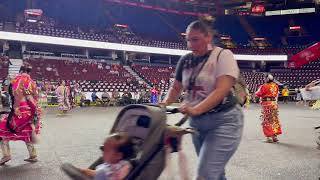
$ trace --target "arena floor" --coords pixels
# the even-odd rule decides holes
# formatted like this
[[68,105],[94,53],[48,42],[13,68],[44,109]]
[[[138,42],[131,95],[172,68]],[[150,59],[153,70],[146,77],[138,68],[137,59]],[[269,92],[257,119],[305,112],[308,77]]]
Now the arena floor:
[[[268,144],[263,142],[264,138],[261,130],[259,116],[260,110],[257,105],[253,105],[248,109],[245,110],[245,129],[242,141],[238,151],[227,166],[227,176],[229,180],[317,180],[320,176],[320,150],[316,149],[313,127],[320,125],[320,111],[316,111],[310,110],[305,107],[297,107],[293,105],[280,105],[280,115],[283,128],[284,134],[280,136],[280,142],[276,144]],[[97,147],[102,143],[120,108],[75,108],[67,117],[56,117],[56,109],[48,108],[44,117],[44,127],[42,131],[41,143],[37,147],[40,162],[33,164],[26,163],[22,160],[27,156],[27,150],[22,142],[17,142],[11,143],[11,147],[13,155],[13,160],[6,165],[0,168],[0,180],[66,180],[68,179],[60,170],[59,166],[65,162],[71,162],[77,166],[86,167],[95,160],[100,153]],[[188,159],[188,164],[190,171],[190,176],[192,176],[196,167],[196,158],[192,144],[189,136],[184,139],[183,147]],[[176,157],[173,157],[173,169],[172,174],[160,177],[164,180],[178,179],[175,161]],[[171,115],[169,118],[169,123],[177,121],[181,116],[179,115]]]

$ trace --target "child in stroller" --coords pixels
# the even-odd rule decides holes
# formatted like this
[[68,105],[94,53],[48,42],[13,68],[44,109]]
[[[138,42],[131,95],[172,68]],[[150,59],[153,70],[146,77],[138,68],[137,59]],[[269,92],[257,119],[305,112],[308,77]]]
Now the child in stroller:
[[[174,147],[179,147],[179,140],[182,135],[193,132],[189,130],[176,127],[168,127],[166,123],[166,113],[165,109],[158,106],[136,105],[129,105],[121,110],[111,130],[110,134],[117,133],[126,133],[132,140],[134,148],[133,158],[128,156],[126,160],[130,162],[132,168],[125,178],[121,178],[128,180],[156,180],[161,174],[165,167],[166,151],[167,144],[165,142],[173,143],[172,148],[174,152],[178,149]],[[73,179],[82,180],[92,180],[94,175],[98,171],[91,171],[77,168],[70,164],[65,164],[60,168]],[[104,163],[104,158],[100,157],[88,168],[94,170],[102,164]],[[170,134],[170,139],[168,142],[168,134]],[[94,173],[89,176],[88,172]]]
[[95,180],[99,180],[114,179],[118,180],[119,179],[123,179],[129,174],[131,167],[130,162],[125,160],[133,156],[134,152],[132,139],[128,135],[124,133],[115,133],[107,137],[101,149],[103,152],[103,157],[104,163],[98,166],[97,166],[96,170],[86,169],[80,169],[81,172],[89,177],[94,177]]

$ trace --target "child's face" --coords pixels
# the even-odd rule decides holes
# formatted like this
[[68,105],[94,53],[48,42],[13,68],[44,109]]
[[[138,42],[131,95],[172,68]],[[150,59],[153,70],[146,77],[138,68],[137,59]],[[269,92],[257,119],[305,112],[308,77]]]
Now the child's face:
[[107,139],[104,144],[103,155],[104,162],[111,164],[117,163],[121,160],[123,156],[122,153],[121,153],[117,151],[118,143],[116,140],[112,139]]

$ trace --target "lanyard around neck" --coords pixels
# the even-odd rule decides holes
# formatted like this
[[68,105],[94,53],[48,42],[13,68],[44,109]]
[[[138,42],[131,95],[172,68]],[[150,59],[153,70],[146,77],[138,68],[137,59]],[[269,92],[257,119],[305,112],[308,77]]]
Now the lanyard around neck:
[[[196,70],[198,66],[193,67],[193,69],[190,77],[189,80],[188,90],[191,91],[192,89],[195,85],[196,80],[199,74],[202,70],[207,62],[212,52],[212,50],[210,50],[205,56],[203,61],[199,69],[198,68],[198,72],[196,72]],[[194,57],[192,54],[192,61],[194,61]]]

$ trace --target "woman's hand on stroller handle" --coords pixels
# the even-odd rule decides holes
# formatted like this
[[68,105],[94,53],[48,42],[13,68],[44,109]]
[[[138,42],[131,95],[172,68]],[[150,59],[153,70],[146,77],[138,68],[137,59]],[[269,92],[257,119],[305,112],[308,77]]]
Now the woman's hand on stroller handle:
[[167,108],[165,107],[169,106],[169,104],[165,102],[159,102],[158,105],[159,106],[163,108]]
[[181,113],[192,117],[195,116],[199,116],[201,114],[201,110],[200,112],[199,108],[192,106],[191,105],[187,103],[183,103],[179,108],[179,112],[181,112]]

